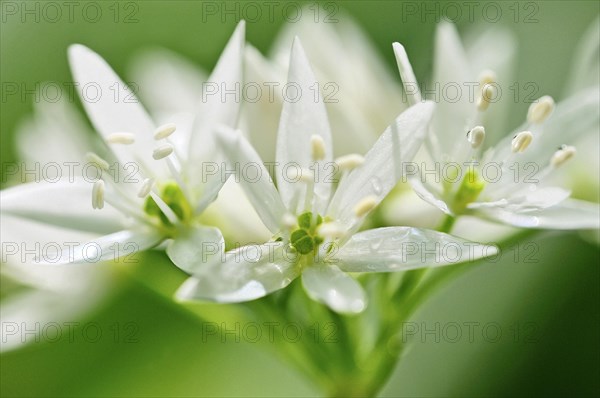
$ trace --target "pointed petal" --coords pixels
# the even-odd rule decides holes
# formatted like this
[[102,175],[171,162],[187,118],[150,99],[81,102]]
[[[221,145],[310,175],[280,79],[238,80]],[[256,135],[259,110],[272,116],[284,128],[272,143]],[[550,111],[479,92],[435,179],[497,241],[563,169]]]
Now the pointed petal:
[[556,187],[545,187],[539,188],[532,191],[518,192],[508,198],[493,202],[474,202],[468,205],[468,209],[500,208],[512,212],[519,212],[544,209],[558,204],[566,199],[570,196],[570,191]]
[[522,212],[513,212],[502,209],[481,210],[479,214],[491,220],[523,228],[555,229],[564,230],[587,229],[596,229],[600,228],[600,219],[599,204],[572,199],[568,199],[557,205],[536,211]]
[[340,270],[336,265],[319,263],[306,268],[302,275],[302,279],[303,285],[307,293],[312,299],[323,303],[336,312],[348,314],[356,314],[361,312],[366,308],[367,302],[367,298],[363,289],[359,283],[350,276]]
[[151,229],[142,229],[138,230],[124,230],[97,238],[89,241],[68,247],[61,251],[46,251],[41,258],[36,259],[35,263],[45,265],[82,264],[93,264],[104,261],[117,261],[133,254],[150,248],[155,246],[163,240],[162,236],[158,231]]
[[166,176],[166,168],[162,162],[157,162],[151,157],[155,143],[153,137],[155,126],[135,95],[121,80],[106,62],[97,54],[85,46],[77,44],[69,47],[69,60],[74,78],[78,84],[81,101],[90,119],[98,132],[106,139],[108,135],[115,133],[131,133],[135,135],[135,142],[130,145],[109,145],[119,161],[124,164],[131,163],[136,163],[145,174],[157,177]]
[[176,238],[170,241],[167,247],[166,252],[173,263],[181,269],[190,274],[195,271],[213,255],[219,256],[224,252],[225,246],[224,238],[218,228],[212,227],[197,226],[195,227],[182,230]]
[[196,273],[179,288],[176,296],[181,300],[207,300],[226,303],[250,301],[264,296],[274,291],[286,287],[298,274],[294,256],[290,252],[285,252],[282,243],[270,243],[263,245],[255,245],[247,246],[225,253],[224,258],[219,258],[199,267]]
[[338,266],[345,272],[391,272],[430,267],[436,267],[464,262],[473,261],[484,257],[497,255],[497,247],[472,242],[447,234],[430,230],[405,227],[385,227],[366,231],[353,235],[348,242],[343,245],[335,255]]
[[598,17],[590,26],[585,33],[578,46],[571,62],[572,68],[570,76],[566,88],[566,94],[570,95],[594,85],[600,85],[600,60],[599,56],[600,50],[600,17]]
[[214,130],[217,125],[224,125],[234,129],[237,123],[240,109],[242,84],[243,84],[243,58],[245,34],[245,21],[240,21],[222,53],[213,71],[204,86],[204,91],[199,106],[200,110],[195,120],[190,143],[188,150],[190,172],[195,180],[201,173],[201,164],[208,159],[215,159],[215,153]]
[[38,183],[34,182],[17,186],[0,191],[1,214],[23,218],[63,228],[99,233],[109,233],[122,229],[122,215],[107,204],[102,210],[94,210],[91,204],[92,184],[81,179],[75,179],[71,182],[64,179],[54,183],[43,181]]
[[201,99],[202,85],[207,77],[198,67],[185,57],[169,50],[162,48],[147,49],[135,56],[130,67],[131,75],[140,86],[139,96],[144,100],[153,115],[164,113],[195,112],[197,104]]
[[306,183],[301,181],[295,182],[294,178],[299,167],[306,170],[313,164],[311,152],[311,136],[318,135],[323,139],[325,150],[325,158],[318,163],[318,173],[315,172],[315,192],[317,201],[322,203],[329,199],[331,188],[329,180],[323,177],[331,173],[332,146],[330,128],[324,103],[318,89],[318,83],[310,66],[299,39],[296,38],[292,47],[287,87],[291,87],[284,101],[279,127],[277,141],[276,165],[278,190],[286,207],[295,213],[294,209],[290,209],[295,197],[299,204],[303,205],[306,189]]
[[421,199],[437,208],[445,213],[449,215],[453,215],[447,204],[441,199],[439,194],[430,185],[423,181],[422,181],[420,177],[415,177],[409,179],[410,184],[413,190]]
[[414,105],[400,115],[391,126],[386,129],[372,148],[365,156],[364,164],[355,169],[345,178],[341,181],[337,190],[332,199],[328,214],[348,227],[355,224],[356,217],[353,211],[354,207],[366,197],[375,196],[378,204],[402,178],[406,176],[406,168],[423,142],[434,107],[432,102],[425,102]]
[[218,139],[221,144],[222,149],[226,154],[229,159],[229,163],[239,168],[241,175],[236,177],[239,181],[247,196],[265,225],[273,233],[279,231],[283,216],[287,211],[282,201],[279,193],[275,187],[268,172],[259,156],[249,142],[238,132],[227,129],[220,129]]
[[[445,94],[448,98],[440,98],[436,101],[437,105],[435,114],[432,121],[432,128],[441,149],[444,153],[450,154],[454,153],[456,144],[463,142],[464,133],[469,126],[467,126],[468,121],[475,112],[476,108],[474,102],[469,100],[469,95],[462,95],[459,90],[456,102],[448,100],[454,98],[453,87],[464,88],[463,84],[474,80],[462,43],[454,25],[448,22],[441,22],[437,27],[435,43],[433,82],[436,86],[436,92]],[[431,154],[437,159],[441,159],[440,154]]]
[[254,47],[247,45],[245,51],[245,81],[248,82],[249,91],[248,98],[242,107],[242,130],[246,132],[250,141],[264,162],[275,162],[278,123],[283,101],[281,90],[273,90],[272,95],[265,95],[265,91],[250,92],[251,85],[257,84],[261,89],[277,82],[281,88],[285,85],[285,70],[264,58],[262,54]]

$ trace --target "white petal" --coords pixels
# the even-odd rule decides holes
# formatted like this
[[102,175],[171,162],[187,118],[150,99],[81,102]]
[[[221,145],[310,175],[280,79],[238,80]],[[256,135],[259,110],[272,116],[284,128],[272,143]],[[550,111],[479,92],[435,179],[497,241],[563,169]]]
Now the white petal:
[[599,56],[600,48],[600,16],[589,27],[581,40],[571,61],[572,69],[566,88],[566,94],[574,94],[578,91],[600,83],[600,60]]
[[513,212],[502,209],[496,209],[480,211],[479,214],[491,220],[519,227],[529,228],[550,229],[570,230],[577,229],[596,229],[600,228],[600,219],[599,204],[571,199],[568,199],[557,205],[536,211],[524,212]]
[[434,107],[432,102],[425,102],[414,105],[398,116],[393,124],[385,130],[377,142],[365,156],[365,161],[363,165],[355,169],[345,178],[341,181],[337,190],[332,199],[328,214],[348,226],[354,223],[355,217],[353,210],[358,203],[368,196],[375,196],[379,203],[401,179],[406,176],[407,166],[421,145],[427,131],[429,121],[432,115]]
[[0,191],[0,197],[1,211],[3,215],[10,215],[60,227],[65,228],[98,233],[107,233],[116,231],[123,228],[121,215],[108,205],[101,210],[94,210],[91,205],[92,183],[86,182],[82,179],[75,179],[71,182],[63,179],[55,183],[45,182],[31,183],[20,185]]
[[190,172],[195,180],[201,178],[201,172],[202,162],[211,159],[215,159],[214,129],[219,125],[224,125],[235,129],[238,119],[240,108],[243,79],[243,59],[245,31],[245,21],[240,21],[222,53],[213,71],[205,84],[203,94],[199,106],[199,112],[195,120],[188,152]]
[[[20,156],[28,165],[27,169],[32,170],[36,161],[41,168],[52,163],[62,164],[62,162],[86,162],[85,154],[95,148],[95,142],[91,133],[73,104],[62,99],[57,102],[50,102],[42,101],[34,103],[34,115],[18,126],[16,134],[17,146]],[[63,166],[62,171],[66,173],[67,169]]]
[[133,254],[155,246],[163,240],[161,234],[153,229],[141,229],[139,230],[125,230],[96,238],[81,244],[73,245],[66,248],[61,251],[50,251],[42,252],[42,257],[37,258],[35,262],[37,264],[49,265],[78,264],[94,264],[103,261],[119,261],[119,259],[127,258]]
[[163,162],[157,162],[152,159],[152,151],[155,144],[153,137],[155,126],[135,95],[121,80],[106,62],[97,54],[83,45],[71,45],[69,49],[69,60],[74,78],[78,84],[77,90],[87,114],[98,132],[106,139],[110,134],[123,132],[135,134],[135,142],[131,145],[108,145],[122,164],[132,163],[137,164],[141,170],[151,174],[156,177],[164,176],[167,172]]
[[312,299],[323,303],[336,312],[348,314],[356,314],[361,312],[366,308],[367,302],[367,298],[363,289],[359,283],[350,276],[343,272],[336,265],[319,263],[312,266],[307,267],[302,274],[302,279],[303,285],[307,293]]
[[409,179],[411,186],[414,191],[421,199],[430,204],[436,207],[440,210],[449,215],[453,215],[447,204],[441,199],[439,193],[426,183],[421,180],[421,177],[415,177]]
[[346,272],[390,272],[429,267],[435,267],[473,261],[483,257],[492,256],[497,253],[497,247],[472,242],[447,234],[430,230],[405,227],[385,227],[366,231],[353,235],[349,241],[342,246],[334,256],[338,266]]
[[220,256],[224,251],[225,243],[222,235],[218,228],[210,227],[197,226],[192,228],[182,229],[177,237],[169,242],[166,251],[168,256],[174,264],[186,272],[191,274],[200,267],[213,255]]
[[199,267],[196,273],[181,286],[177,293],[177,297],[182,300],[207,300],[225,303],[250,301],[264,296],[274,291],[286,287],[298,274],[294,256],[288,252],[284,252],[283,244],[277,243],[246,246],[226,253],[224,259],[219,258]]
[[[153,115],[160,113],[196,112],[196,107],[201,98],[202,84],[206,79],[206,74],[185,57],[166,49],[160,48],[154,48],[143,52],[134,58],[131,67],[131,75],[140,86],[139,96],[144,100]],[[179,125],[176,133],[179,135]]]
[[513,212],[518,212],[534,210],[539,210],[553,206],[567,199],[570,195],[570,191],[555,187],[545,187],[541,188],[537,188],[531,191],[518,191],[507,199],[503,199],[493,202],[473,202],[468,205],[468,209],[501,208]]
[[306,183],[293,180],[299,167],[303,169],[309,169],[312,163],[311,150],[311,137],[316,134],[322,137],[325,147],[325,158],[318,163],[318,175],[315,171],[315,191],[317,203],[322,203],[329,199],[331,184],[328,179],[323,177],[331,174],[331,165],[332,153],[331,134],[324,103],[318,89],[318,83],[312,71],[299,39],[296,38],[292,47],[288,80],[289,92],[285,98],[278,131],[276,160],[277,180],[278,189],[285,205],[290,208],[295,196],[301,206],[304,202],[305,190]]
[[[274,162],[275,158],[278,126],[282,105],[282,88],[285,84],[285,71],[263,57],[259,51],[251,45],[247,45],[245,51],[245,77],[248,89],[248,100],[244,102],[242,109],[242,130],[247,133],[250,141],[264,162]],[[268,92],[268,85],[278,84],[272,92]],[[255,90],[251,89],[253,85],[257,85]]]
[[[469,95],[464,95],[464,83],[476,81],[471,70],[463,47],[455,27],[451,23],[442,22],[437,26],[434,61],[433,84],[438,85],[434,88],[438,94],[436,111],[432,121],[432,127],[442,152],[448,154],[454,154],[456,144],[462,143],[465,131],[472,126],[467,125],[468,121],[475,112],[476,108],[474,101],[469,101]],[[440,159],[440,154],[432,154],[435,158]],[[459,95],[455,96],[457,86]]]
[[229,158],[230,164],[239,166],[240,174],[237,178],[255,209],[263,222],[267,228],[274,233],[279,231],[282,218],[287,211],[282,201],[279,193],[275,187],[268,172],[259,156],[249,142],[238,132],[226,129],[220,129],[218,137],[223,150]]

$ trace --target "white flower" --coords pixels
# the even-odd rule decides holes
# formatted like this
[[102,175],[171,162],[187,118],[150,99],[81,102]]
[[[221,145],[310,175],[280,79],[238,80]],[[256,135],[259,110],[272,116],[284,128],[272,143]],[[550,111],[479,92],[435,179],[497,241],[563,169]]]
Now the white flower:
[[[530,105],[525,124],[482,154],[489,130],[497,132],[496,125],[485,123],[485,115],[497,99],[497,74],[491,70],[472,70],[473,63],[469,63],[454,27],[448,23],[441,23],[437,31],[434,82],[441,87],[451,84],[461,85],[466,82],[480,81],[472,99],[463,92],[458,101],[452,101],[442,98],[432,119],[431,130],[426,146],[432,161],[419,167],[419,173],[410,179],[411,184],[421,198],[451,216],[470,214],[520,227],[568,229],[599,228],[598,205],[569,199],[570,192],[562,188],[544,185],[546,178],[575,155],[575,148],[568,145],[578,137],[597,131],[599,118],[598,87],[592,87],[581,91],[556,106],[552,98],[546,95]],[[403,82],[410,85],[406,89],[413,104],[421,101],[421,95],[415,83],[411,67],[403,47],[395,42],[394,48]]]
[[[413,157],[423,141],[434,106],[429,102],[415,105],[404,112],[384,132],[364,157],[354,154],[333,160],[329,122],[322,98],[315,100],[312,95],[302,95],[297,102],[284,102],[278,133],[276,159],[277,189],[258,154],[241,133],[224,128],[219,136],[231,163],[239,163],[242,170],[250,166],[259,171],[251,176],[241,176],[240,181],[264,223],[274,234],[274,240],[263,245],[247,246],[226,253],[223,259],[214,258],[196,272],[178,291],[178,297],[185,300],[206,299],[221,302],[236,302],[252,300],[283,288],[301,274],[304,287],[310,297],[327,305],[333,310],[344,313],[358,313],[366,307],[366,298],[362,286],[346,272],[388,272],[443,265],[494,254],[495,248],[473,243],[438,232],[404,227],[382,228],[356,233],[365,217],[387,194],[402,176],[402,165]],[[297,38],[293,43],[288,79],[306,93],[316,80],[300,43]],[[333,174],[337,164],[342,178],[334,191]],[[424,246],[438,254],[435,258],[423,259]],[[454,248],[453,259],[440,254],[450,246]]]
[[[203,161],[219,161],[212,136],[215,125],[236,126],[240,102],[233,94],[224,98],[220,95],[208,96],[199,106],[199,112],[190,130],[179,131],[173,122],[156,126],[132,93],[101,57],[82,45],[72,45],[69,50],[69,60],[78,87],[92,87],[97,91],[92,100],[85,95],[90,91],[81,91],[83,105],[94,126],[109,148],[102,157],[94,153],[88,153],[88,161],[95,164],[101,175],[92,185],[82,177],[73,180],[63,179],[55,183],[43,181],[21,185],[2,191],[2,215],[35,221],[59,230],[66,229],[78,232],[77,245],[68,247],[53,255],[51,260],[42,257],[38,262],[52,264],[94,262],[117,258],[152,247],[170,238],[166,253],[176,265],[190,273],[196,257],[200,255],[203,242],[211,242],[223,247],[223,237],[217,228],[202,225],[199,221],[200,215],[215,198],[226,180],[219,174],[203,175]],[[242,59],[244,40],[244,23],[240,22],[219,60],[209,80],[222,89],[238,89],[242,79]],[[171,138],[182,134],[177,140],[177,145]],[[10,241],[11,237],[3,236],[3,241]]]

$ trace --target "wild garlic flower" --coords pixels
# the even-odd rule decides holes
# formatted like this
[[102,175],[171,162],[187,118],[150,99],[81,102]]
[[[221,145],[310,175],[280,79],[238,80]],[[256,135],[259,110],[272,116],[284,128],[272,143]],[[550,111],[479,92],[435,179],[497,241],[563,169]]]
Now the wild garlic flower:
[[[330,127],[322,98],[303,94],[297,101],[284,103],[278,133],[275,170],[277,189],[257,152],[241,133],[223,128],[219,136],[230,163],[240,170],[254,169],[256,173],[240,175],[240,182],[264,223],[274,233],[273,240],[262,245],[244,246],[226,253],[223,258],[214,257],[181,286],[177,296],[184,300],[213,300],[219,302],[238,302],[256,299],[283,288],[301,274],[304,288],[310,297],[341,313],[359,313],[366,307],[366,297],[361,285],[347,272],[389,272],[449,264],[495,254],[495,247],[473,243],[442,233],[405,227],[383,228],[357,232],[366,216],[382,200],[402,177],[402,163],[410,161],[423,141],[434,106],[429,102],[417,104],[404,112],[387,128],[366,155],[350,154],[333,160]],[[288,80],[298,86],[300,92],[306,93],[316,80],[297,37],[292,47]],[[435,255],[423,258],[423,250],[432,250]],[[341,176],[336,188],[334,178],[337,171]],[[450,248],[452,255],[443,253]]]
[[[92,262],[114,259],[155,246],[170,238],[166,251],[172,261],[183,270],[190,272],[202,248],[202,242],[212,242],[222,247],[224,243],[221,233],[217,228],[201,225],[199,218],[205,208],[214,201],[225,180],[221,175],[204,173],[202,162],[217,159],[208,155],[214,151],[213,129],[218,125],[236,127],[240,103],[234,96],[209,96],[200,106],[200,111],[190,132],[183,137],[184,147],[174,145],[171,138],[179,133],[175,124],[171,123],[156,126],[134,95],[100,56],[81,44],[69,47],[69,61],[78,87],[94,87],[97,92],[93,99],[88,99],[84,90],[81,98],[86,112],[108,148],[103,157],[93,152],[87,154],[88,165],[93,165],[98,175],[91,184],[89,178],[62,179],[56,182],[41,181],[21,185],[2,191],[2,214],[34,221],[58,229],[67,229],[80,233],[76,243],[36,262],[52,264]],[[244,23],[240,22],[209,79],[223,89],[239,88],[242,77],[242,58],[244,42]]]
[[[443,87],[449,84],[461,84],[471,81],[469,77],[479,73],[478,84],[471,102],[463,91],[459,101],[451,101],[443,98],[436,108],[426,146],[431,161],[416,165],[411,171],[410,182],[417,195],[450,216],[470,214],[519,227],[567,229],[599,228],[598,205],[569,199],[570,192],[562,188],[545,185],[546,178],[576,155],[576,149],[569,144],[577,137],[597,129],[599,119],[598,87],[587,88],[556,106],[552,97],[545,96],[532,103],[528,111],[526,122],[514,132],[484,152],[487,130],[496,127],[484,124],[484,116],[498,99],[497,74],[491,70],[471,71],[455,28],[450,23],[443,23],[438,27],[437,36],[434,81]],[[394,43],[394,50],[402,79],[411,102],[418,103],[422,100],[406,51],[399,43]]]

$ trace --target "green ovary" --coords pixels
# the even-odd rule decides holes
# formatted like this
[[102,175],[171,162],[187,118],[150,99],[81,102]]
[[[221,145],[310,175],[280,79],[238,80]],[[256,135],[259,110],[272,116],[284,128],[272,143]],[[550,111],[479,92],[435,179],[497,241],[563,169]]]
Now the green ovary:
[[318,214],[315,219],[312,212],[305,212],[298,216],[297,219],[299,228],[295,230],[291,233],[290,240],[291,245],[302,255],[310,253],[317,249],[320,244],[324,241],[322,237],[318,236],[316,232],[317,227],[323,222],[323,218]]
[[[181,222],[186,223],[192,218],[193,210],[178,184],[174,182],[170,182],[161,187],[160,197],[169,207]],[[144,210],[148,215],[158,217],[164,226],[168,228],[172,228],[173,224],[164,214],[151,196],[148,196],[144,204]]]
[[454,196],[452,210],[457,214],[464,213],[468,205],[476,200],[484,188],[486,182],[482,180],[477,171],[473,168],[469,168],[459,187]]

